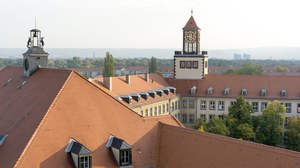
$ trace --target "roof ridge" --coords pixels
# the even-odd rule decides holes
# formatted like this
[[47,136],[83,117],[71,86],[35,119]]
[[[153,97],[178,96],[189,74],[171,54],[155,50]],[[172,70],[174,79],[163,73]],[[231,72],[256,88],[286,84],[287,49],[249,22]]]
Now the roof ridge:
[[[230,137],[226,136],[219,135],[207,132],[201,132],[194,130],[190,128],[183,128],[182,130],[186,132],[191,132],[189,133],[197,134],[214,139],[219,139],[217,140],[225,141],[229,143],[238,144],[243,146],[250,147],[266,151],[283,155],[287,155],[296,158],[300,158],[300,152],[290,150],[282,148],[276,147],[271,146],[259,143],[243,140]],[[163,123],[162,122],[163,126],[164,126],[179,130],[181,128]],[[286,152],[291,152],[289,153],[284,153]],[[274,151],[275,150],[277,151]],[[291,153],[293,154],[290,154]]]
[[66,85],[69,81],[74,72],[75,71],[71,71],[70,74],[64,83],[61,88],[58,92],[56,96],[54,98],[48,109],[38,126],[29,140],[26,146],[18,159],[15,164],[14,167],[19,164],[23,162],[22,161],[26,154],[27,150],[34,140],[41,127],[42,127],[49,115],[49,112],[52,108],[54,104],[60,95],[61,91],[62,92]]

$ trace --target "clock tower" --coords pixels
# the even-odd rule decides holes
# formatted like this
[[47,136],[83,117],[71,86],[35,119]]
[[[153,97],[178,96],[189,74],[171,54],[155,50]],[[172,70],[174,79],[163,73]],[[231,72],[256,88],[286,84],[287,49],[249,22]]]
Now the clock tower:
[[41,38],[41,31],[37,29],[32,29],[30,32],[30,36],[28,39],[27,44],[28,50],[23,55],[23,63],[24,71],[23,76],[28,77],[30,76],[41,67],[47,67],[48,61],[48,56],[49,54],[45,52],[43,48],[44,46],[44,41],[42,36]]
[[175,51],[174,60],[174,78],[177,79],[204,79],[205,76],[208,72],[208,60],[207,51],[202,51],[202,53],[200,53],[200,30],[201,30],[197,25],[194,19],[193,15],[193,11],[192,10],[191,15],[191,16],[186,24],[183,28],[183,47],[182,51]]

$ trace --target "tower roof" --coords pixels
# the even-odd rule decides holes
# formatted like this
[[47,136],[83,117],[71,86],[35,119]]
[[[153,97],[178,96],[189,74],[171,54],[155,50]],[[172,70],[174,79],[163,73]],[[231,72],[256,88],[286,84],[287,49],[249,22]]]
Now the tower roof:
[[193,17],[194,16],[191,16],[186,24],[183,28],[185,30],[199,30],[200,29],[201,30],[197,25]]

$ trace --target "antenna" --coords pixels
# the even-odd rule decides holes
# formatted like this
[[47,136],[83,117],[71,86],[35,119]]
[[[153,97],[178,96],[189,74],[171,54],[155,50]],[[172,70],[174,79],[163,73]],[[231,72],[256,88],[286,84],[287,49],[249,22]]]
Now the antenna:
[[193,8],[191,8],[191,16],[193,16]]
[[36,16],[35,18],[35,30],[36,28]]

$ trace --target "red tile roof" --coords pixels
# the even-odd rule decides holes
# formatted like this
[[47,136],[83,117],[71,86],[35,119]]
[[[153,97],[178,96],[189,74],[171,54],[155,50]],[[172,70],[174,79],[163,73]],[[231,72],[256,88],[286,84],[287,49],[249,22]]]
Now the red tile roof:
[[191,16],[186,24],[183,28],[183,30],[199,30],[200,29],[197,25],[195,20],[194,20],[193,16]]
[[[9,135],[5,141],[0,147],[0,167],[72,167],[65,150],[71,137],[73,137],[93,152],[93,167],[118,167],[112,155],[105,145],[110,135],[121,138],[132,147],[133,167],[197,167],[201,166],[208,167],[299,167],[300,153],[234,139],[206,133],[199,133],[193,130],[181,128],[181,124],[173,116],[162,116],[150,118],[143,118],[85,79],[73,71],[50,69],[40,69],[27,79],[22,77],[23,68],[8,67],[0,72],[0,79],[2,84],[0,90],[0,133],[8,131]],[[28,81],[20,89],[16,89],[24,80]],[[14,79],[7,83],[10,78]]]
[[[172,86],[176,87],[178,93],[182,96],[191,96],[190,90],[193,86],[197,86],[197,96],[206,97],[230,97],[235,98],[241,95],[241,90],[245,88],[248,93],[246,98],[279,99],[292,99],[299,100],[300,96],[300,89],[298,86],[300,82],[300,76],[294,75],[231,75],[207,74],[203,80],[182,80],[168,79],[168,80]],[[267,96],[260,96],[261,89],[265,88],[267,91]],[[286,97],[281,97],[280,93],[282,89],[286,89],[287,93]],[[225,87],[230,89],[230,95],[224,95],[224,91]],[[210,95],[207,94],[207,90],[210,86],[213,88],[213,93]]]
[[161,132],[156,153],[156,159],[158,159],[157,163],[158,167],[187,167],[191,168],[195,167],[216,168],[220,167],[225,168],[273,168],[277,167],[288,168],[300,168],[300,153],[264,145],[241,140],[208,133],[198,132],[188,129],[177,128],[163,124],[159,124],[159,131]]
[[[0,78],[4,84],[8,79],[13,78],[11,82],[5,86],[1,84],[0,95],[1,100],[0,121],[0,132],[8,132],[9,136],[0,148],[0,167],[35,167],[72,167],[65,151],[66,146],[70,138],[73,137],[88,148],[93,151],[93,167],[118,167],[105,145],[105,144],[111,134],[121,138],[134,147],[134,149],[140,148],[143,153],[138,153],[137,150],[133,150],[133,164],[138,167],[147,166],[152,165],[152,149],[153,139],[157,134],[155,125],[159,122],[163,122],[176,126],[182,126],[171,116],[167,116],[150,119],[144,119],[128,108],[74,72],[65,70],[47,69],[40,69],[28,78],[22,78],[23,69],[16,67],[8,67],[0,72]],[[15,88],[24,80],[28,82],[20,89]]]

